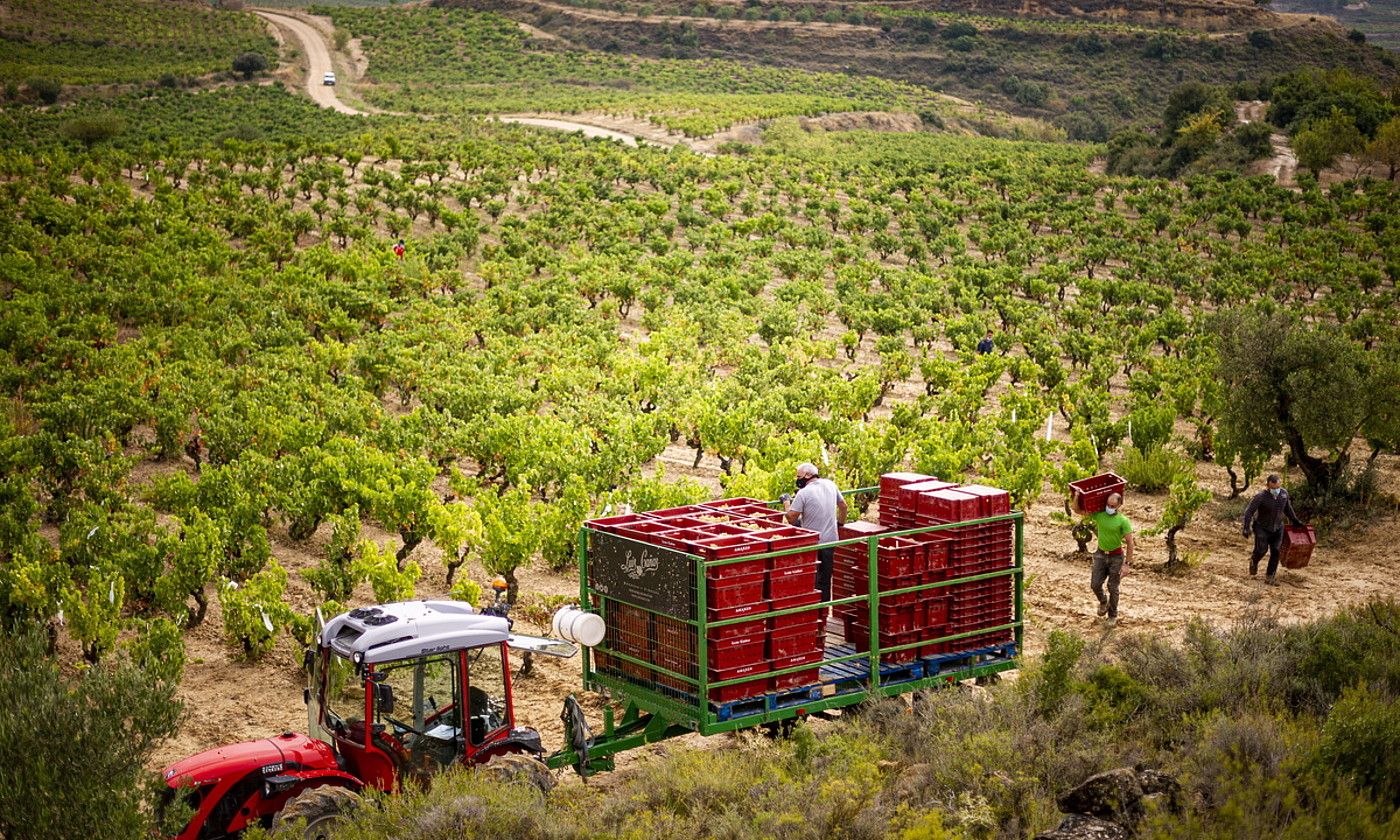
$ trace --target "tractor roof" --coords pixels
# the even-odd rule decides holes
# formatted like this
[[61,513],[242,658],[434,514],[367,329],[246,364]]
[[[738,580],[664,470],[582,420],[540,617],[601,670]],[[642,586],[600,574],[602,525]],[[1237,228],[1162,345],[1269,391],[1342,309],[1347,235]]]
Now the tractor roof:
[[429,654],[505,642],[509,632],[505,618],[477,614],[469,604],[453,601],[408,601],[355,609],[334,618],[321,630],[320,643],[351,659],[358,653],[366,663],[374,664]]

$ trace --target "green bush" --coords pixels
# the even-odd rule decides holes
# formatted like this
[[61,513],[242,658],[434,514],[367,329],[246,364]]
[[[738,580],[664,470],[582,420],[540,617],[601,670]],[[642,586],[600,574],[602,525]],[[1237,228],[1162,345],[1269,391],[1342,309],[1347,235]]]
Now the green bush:
[[148,777],[146,767],[156,746],[176,733],[181,709],[174,697],[177,683],[170,672],[145,671],[129,658],[119,656],[75,675],[60,668],[40,630],[0,634],[0,754],[0,835],[12,840],[83,840],[96,837],[155,837],[143,784],[158,781]]
[[1192,466],[1189,458],[1165,446],[1158,446],[1145,452],[1130,444],[1123,451],[1123,455],[1117,466],[1118,473],[1132,486],[1146,492],[1158,492],[1168,489],[1178,476],[1191,470]]
[[1383,802],[1387,802],[1394,808],[1400,808],[1400,702],[1395,695],[1372,686],[1360,685],[1345,691],[1329,712],[1317,749],[1317,761],[1328,771],[1345,778]]
[[62,84],[56,80],[44,78],[32,78],[25,84],[31,95],[37,98],[45,104],[52,104],[56,103],[63,89]]

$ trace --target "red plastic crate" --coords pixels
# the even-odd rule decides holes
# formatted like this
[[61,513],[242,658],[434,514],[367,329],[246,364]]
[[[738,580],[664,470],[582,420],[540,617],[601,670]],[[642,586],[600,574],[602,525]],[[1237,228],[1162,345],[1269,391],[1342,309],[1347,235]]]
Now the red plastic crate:
[[914,541],[898,537],[887,537],[879,540],[877,555],[877,563],[880,574],[894,577],[921,574],[926,565],[921,551],[922,545]]
[[719,608],[711,607],[707,608],[707,621],[715,622],[752,616],[758,616],[768,611],[768,605],[759,599],[759,602],[738,604],[732,606]]
[[725,522],[715,523],[695,528],[695,532],[703,534],[707,537],[732,536],[747,536],[753,532],[751,528],[746,528],[737,523],[741,520],[730,520]]
[[[694,551],[708,561],[723,560],[763,553],[766,549],[766,543],[749,535],[708,536],[693,542]],[[753,560],[711,567],[707,571],[707,577],[712,579],[738,577],[761,573],[767,569],[767,561],[761,558]]]
[[719,510],[726,510],[738,507],[755,506],[766,507],[762,500],[746,497],[732,497],[729,498],[705,502],[700,505],[702,507]]
[[770,684],[768,662],[723,669],[709,669],[708,680],[713,683],[750,676],[755,678],[734,685],[709,689],[709,699],[713,702],[727,702],[765,694]]
[[632,513],[630,514],[622,514],[589,520],[584,523],[589,527],[596,530],[612,533],[615,533],[619,527],[626,525],[651,519],[649,515],[642,513]]
[[1125,480],[1110,472],[1068,483],[1072,497],[1077,497],[1082,510],[1088,513],[1104,511],[1108,497],[1114,493],[1122,493],[1126,486]]
[[936,478],[932,478],[925,481],[907,484],[900,487],[896,497],[897,501],[896,508],[901,511],[911,515],[916,514],[923,505],[921,497],[928,493],[957,488],[957,483],[945,481]]
[[707,645],[707,661],[711,669],[727,669],[767,662],[765,636],[760,634],[756,636],[739,637],[721,642],[712,642]]
[[847,539],[861,537],[877,536],[889,530],[888,528],[882,525],[861,520],[854,520],[838,526],[838,535],[840,539]]
[[768,636],[768,656],[773,660],[824,650],[824,638],[819,628],[814,627],[782,632],[770,632]]
[[707,629],[707,638],[713,641],[725,640],[737,637],[749,636],[766,632],[768,628],[768,621],[760,618],[755,620],[739,622],[721,627],[712,627]]
[[958,487],[958,491],[979,497],[979,511],[981,518],[1011,513],[1010,494],[1005,490],[977,484],[965,484]]
[[[777,633],[804,628],[820,628],[820,608],[815,608],[783,616],[776,616],[769,619],[770,630]],[[818,604],[821,600],[821,592],[814,590],[809,593],[771,601],[767,608],[776,611]]]
[[939,596],[924,599],[921,605],[924,609],[923,626],[929,628],[941,627],[948,623],[950,607],[950,599],[945,596]]
[[808,547],[812,547],[813,551],[795,551],[794,553],[768,558],[769,567],[773,569],[804,565],[817,562],[815,547],[820,541],[820,536],[816,532],[793,526],[777,526],[755,534],[755,538],[767,541],[767,551],[786,551]]
[[614,533],[623,537],[650,544],[657,544],[657,536],[676,529],[673,526],[656,519],[647,519],[616,526]]
[[897,495],[897,490],[904,485],[933,479],[934,477],[912,472],[890,472],[881,475],[879,479],[879,500],[881,504],[894,503]]
[[764,599],[765,574],[761,573],[718,579],[712,578],[707,581],[707,607],[715,609],[731,608],[743,605],[763,603]]
[[761,503],[756,503],[745,505],[737,505],[727,509],[730,513],[772,525],[780,525],[785,524],[785,516],[784,511],[771,508]]
[[919,497],[917,515],[941,522],[954,522],[979,518],[979,497],[964,492],[959,489],[948,488],[922,493]]
[[676,551],[687,553],[696,553],[696,541],[706,539],[710,536],[701,531],[687,527],[683,527],[656,534],[652,541],[656,545]]
[[815,684],[820,681],[819,670],[819,664],[823,658],[823,654],[821,650],[817,650],[775,660],[771,663],[773,672],[806,665],[816,666],[806,670],[773,677],[773,690],[781,690]]
[[705,506],[698,504],[691,504],[665,509],[649,511],[649,515],[658,519],[663,519],[671,517],[686,516],[698,513],[704,513],[708,511]]
[[1280,562],[1285,568],[1294,569],[1307,567],[1316,543],[1315,529],[1311,526],[1304,526],[1300,527],[1287,525],[1284,530],[1284,535],[1281,546]]
[[820,684],[820,667],[777,676],[772,677],[772,686],[774,691],[780,691],[812,685]]
[[766,597],[772,601],[806,594],[816,589],[815,583],[817,564],[813,563],[776,568],[767,573]]

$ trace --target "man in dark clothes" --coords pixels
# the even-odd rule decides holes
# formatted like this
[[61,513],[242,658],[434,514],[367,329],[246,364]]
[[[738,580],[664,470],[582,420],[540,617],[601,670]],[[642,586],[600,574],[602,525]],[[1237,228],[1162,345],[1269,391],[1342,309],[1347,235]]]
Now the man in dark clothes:
[[994,351],[993,331],[988,330],[985,335],[977,345],[976,349],[979,354],[988,354]]
[[1292,525],[1302,527],[1304,523],[1296,516],[1287,492],[1281,486],[1279,475],[1268,475],[1266,482],[1266,489],[1258,493],[1249,503],[1244,512],[1242,528],[1242,535],[1248,537],[1251,533],[1251,526],[1254,539],[1254,548],[1250,559],[1249,574],[1255,577],[1259,562],[1265,552],[1269,552],[1269,561],[1266,572],[1266,585],[1277,586],[1276,574],[1279,563],[1285,516]]

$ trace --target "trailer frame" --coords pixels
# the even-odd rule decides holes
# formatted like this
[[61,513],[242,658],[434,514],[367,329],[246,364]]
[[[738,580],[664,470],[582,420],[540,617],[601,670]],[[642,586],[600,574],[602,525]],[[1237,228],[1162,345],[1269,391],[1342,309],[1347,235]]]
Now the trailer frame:
[[[545,761],[552,769],[573,766],[584,776],[612,768],[614,754],[692,732],[707,736],[766,725],[853,706],[871,699],[948,686],[964,680],[991,676],[1018,667],[1024,633],[1024,514],[1019,511],[979,519],[901,529],[810,546],[711,561],[685,553],[695,568],[696,618],[676,620],[694,627],[697,678],[603,647],[608,657],[642,666],[694,687],[693,704],[593,667],[592,650],[583,650],[583,687],[619,701],[624,709],[618,721],[610,704],[604,709],[603,731],[589,737],[581,750],[572,743]],[[846,645],[826,646],[820,666],[822,683],[726,703],[709,702],[710,689],[747,681],[749,677],[709,682],[707,663],[708,629],[844,605],[865,604],[869,623],[869,651],[846,653]],[[712,622],[707,620],[707,573],[713,567],[855,544],[867,545],[869,593],[782,610]],[[879,587],[878,546],[881,539],[1003,522],[1014,525],[1013,564],[1007,568],[884,591]],[[879,605],[884,597],[931,591],[955,585],[1011,577],[1014,609],[1010,623],[885,647],[880,644]],[[907,663],[882,662],[882,657],[931,643],[948,642],[1010,629],[1014,641],[955,653],[921,657]],[[588,584],[588,548],[591,529],[584,525],[578,535],[579,604],[593,605],[596,592]],[[770,672],[769,677],[812,669],[809,664]],[[878,486],[845,491],[844,496],[875,493]],[[607,595],[607,600],[627,604],[624,600]]]

